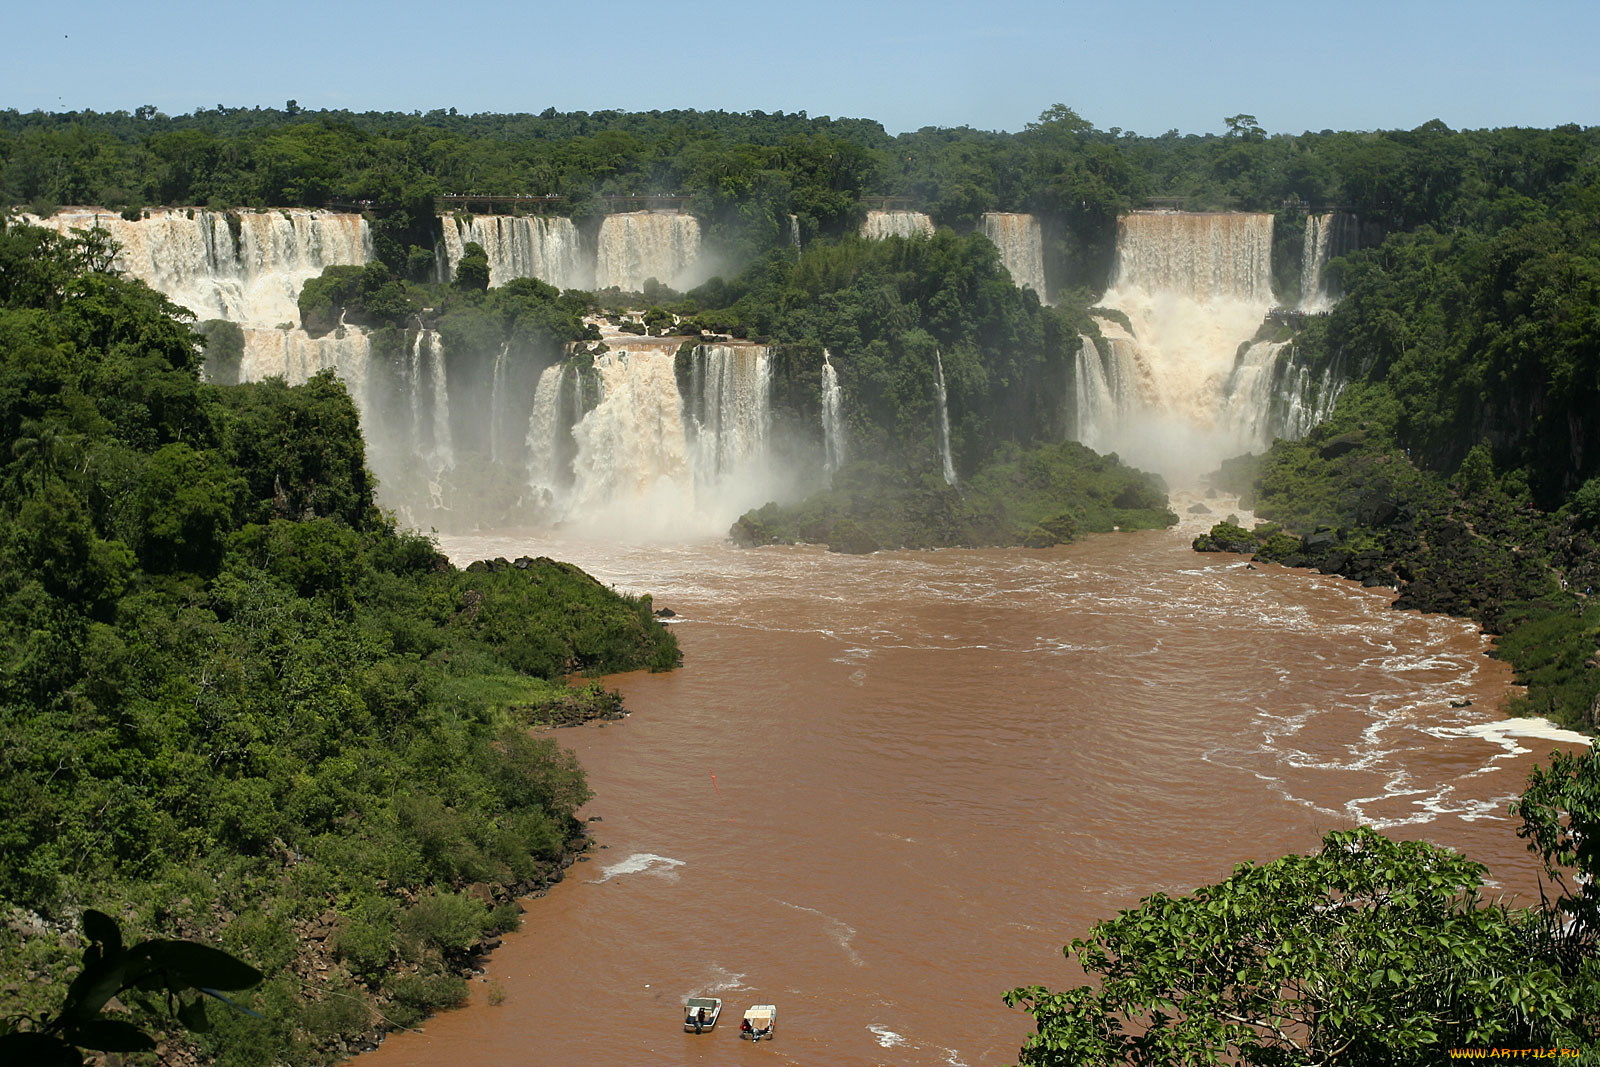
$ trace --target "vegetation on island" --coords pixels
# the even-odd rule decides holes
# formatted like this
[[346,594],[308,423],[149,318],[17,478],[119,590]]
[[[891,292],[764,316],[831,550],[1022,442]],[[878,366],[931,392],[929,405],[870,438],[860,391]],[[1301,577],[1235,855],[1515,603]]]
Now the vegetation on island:
[[966,481],[949,486],[938,473],[907,474],[863,460],[847,465],[835,475],[831,487],[789,507],[771,503],[742,515],[730,532],[735,542],[746,547],[778,543],[821,543],[838,552],[861,553],[884,549],[1007,546],[1047,547],[1070,542],[1084,533],[1161,528],[1178,521],[1168,509],[1166,489],[1159,478],[1129,468],[1074,442],[1023,448],[1014,444],[1000,448]]
[[[218,1063],[327,1062],[464,995],[463,968],[494,933],[517,922],[516,897],[557,880],[584,838],[572,812],[588,796],[580,767],[532,722],[617,712],[613,694],[568,687],[567,675],[676,666],[677,646],[644,599],[620,596],[572,566],[542,559],[457,571],[426,538],[401,532],[375,507],[356,412],[341,382],[327,373],[293,389],[278,381],[226,387],[200,381],[203,346],[184,313],[144,285],[107,272],[111,252],[94,233],[77,239],[14,224],[0,231],[0,427],[10,445],[0,470],[0,976],[6,1027],[61,1003],[82,915],[102,911],[134,934],[215,944],[267,976],[246,1005],[260,1016],[216,1012],[193,1046]],[[165,1022],[132,1004],[133,1021],[165,1033]]]

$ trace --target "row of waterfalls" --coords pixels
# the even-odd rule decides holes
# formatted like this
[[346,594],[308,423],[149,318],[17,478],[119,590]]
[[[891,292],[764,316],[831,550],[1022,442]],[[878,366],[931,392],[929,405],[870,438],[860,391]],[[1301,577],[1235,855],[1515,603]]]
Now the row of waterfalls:
[[[63,230],[99,224],[122,246],[120,266],[206,319],[233,321],[243,331],[240,380],[280,376],[294,384],[330,368],[346,382],[362,418],[382,503],[411,525],[456,529],[482,524],[561,521],[643,532],[719,531],[750,505],[821,484],[849,458],[845,380],[851,352],[826,352],[785,395],[793,409],[796,388],[815,391],[802,416],[774,411],[775,350],[742,342],[716,344],[611,333],[604,350],[453,352],[421,320],[380,352],[365,330],[348,326],[314,338],[298,327],[298,290],[327,266],[369,263],[374,255],[368,224],[358,215],[294,209],[262,212],[160,211],[134,222],[103,213],[64,212],[42,222]],[[1256,337],[1271,306],[1272,215],[1138,212],[1121,219],[1115,270],[1095,337],[1086,336],[1069,372],[1067,433],[1093,447],[1188,484],[1228,456],[1302,434],[1330,411],[1343,382],[1336,369],[1304,366],[1291,342]],[[441,279],[450,277],[470,240],[489,252],[492,285],[531,275],[565,288],[612,285],[635,291],[650,277],[679,286],[698,268],[700,231],[692,215],[642,212],[606,217],[587,241],[569,219],[529,217],[444,218],[438,259]],[[1307,219],[1301,309],[1322,311],[1339,295],[1326,265],[1361,239],[1349,217],[1322,215]],[[1029,215],[994,213],[981,222],[1018,283],[1045,293],[1040,222]],[[938,404],[937,425],[930,427],[946,482],[957,485],[950,412],[942,361],[936,359],[930,387]],[[865,232],[877,236],[931,233],[932,221],[916,212],[869,212]]]
[[441,219],[442,240],[436,253],[439,281],[452,281],[466,244],[474,241],[484,248],[489,260],[490,284],[495,287],[516,278],[536,278],[562,289],[598,290],[615,287],[626,292],[639,292],[650,279],[683,292],[708,279],[708,265],[701,253],[701,233],[698,220],[690,214],[661,211],[611,214],[602,219],[592,242],[585,239],[571,219],[560,217],[522,216],[446,216]]

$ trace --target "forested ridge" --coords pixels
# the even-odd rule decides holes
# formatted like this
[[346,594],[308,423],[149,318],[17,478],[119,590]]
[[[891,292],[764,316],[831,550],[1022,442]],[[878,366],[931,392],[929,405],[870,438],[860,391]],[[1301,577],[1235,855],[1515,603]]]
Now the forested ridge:
[[619,712],[615,695],[565,685],[568,674],[676,666],[678,649],[643,598],[621,597],[570,565],[543,559],[457,571],[426,538],[401,532],[375,506],[355,409],[340,381],[326,373],[295,389],[279,381],[224,387],[200,381],[201,345],[184,312],[144,285],[107,272],[109,248],[16,224],[0,231],[0,422],[10,446],[0,461],[0,836],[0,988],[8,1017],[60,1003],[82,909],[95,908],[140,931],[217,943],[268,974],[249,1002],[262,1019],[218,1011],[214,1031],[191,1039],[222,1063],[322,1062],[465,995],[461,969],[487,937],[516,923],[515,897],[558,879],[584,835],[572,812],[588,797],[580,767],[532,723]]
[[969,229],[985,211],[1029,211],[1051,219],[1051,288],[1103,287],[1113,251],[1117,213],[1171,197],[1189,208],[1279,211],[1279,297],[1293,303],[1303,207],[1339,207],[1390,233],[1421,227],[1492,229],[1530,208],[1582,207],[1570,193],[1593,185],[1600,131],[1593,127],[1454,131],[1436,121],[1411,130],[1269,134],[1249,115],[1230,116],[1222,135],[1101,130],[1060,104],[1016,134],[932,127],[891,137],[873,120],[782,114],[675,111],[460,115],[442,110],[411,114],[285,109],[216,107],[174,117],[144,106],[132,112],[0,112],[0,201],[46,213],[57,204],[94,204],[130,212],[147,206],[282,207],[371,202],[380,257],[398,272],[411,245],[428,246],[435,196],[446,193],[565,197],[564,213],[581,217],[600,210],[601,195],[673,194],[688,197],[687,208],[706,222],[710,239],[736,260],[784,242],[791,213],[806,238],[851,231],[864,216],[863,196],[904,196],[942,225]]

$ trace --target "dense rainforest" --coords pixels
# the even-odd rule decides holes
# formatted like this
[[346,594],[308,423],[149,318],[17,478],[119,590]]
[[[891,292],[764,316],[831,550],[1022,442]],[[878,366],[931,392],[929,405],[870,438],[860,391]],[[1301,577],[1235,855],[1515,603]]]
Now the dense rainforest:
[[557,880],[584,836],[572,812],[588,797],[580,767],[533,724],[620,713],[614,694],[566,685],[569,674],[676,666],[677,646],[643,599],[621,597],[570,565],[533,558],[456,570],[426,538],[402,532],[376,508],[356,414],[342,382],[326,373],[295,389],[278,382],[224,386],[201,382],[202,345],[183,311],[141,283],[108,273],[105,246],[15,224],[0,232],[0,421],[8,441],[0,500],[0,813],[0,957],[7,1012],[38,1012],[60,1001],[80,910],[93,907],[138,929],[214,941],[268,974],[250,1002],[262,1019],[218,1011],[197,1046],[225,1063],[322,1062],[464,995],[463,967],[489,937],[517,922],[516,897]]
[[[1519,707],[1592,731],[1600,714],[1596,540],[1600,535],[1600,128],[1270,133],[1241,113],[1218,136],[1100,130],[1059,104],[1018,134],[931,128],[892,137],[871,120],[696,112],[487,115],[308,112],[286,108],[0,115],[0,201],[46,215],[57,206],[345,207],[369,216],[377,262],[329,271],[302,292],[301,323],[314,334],[346,321],[397,336],[415,319],[488,347],[593,342],[581,316],[640,307],[635,297],[559,292],[532,281],[488,289],[487,261],[470,245],[450,286],[435,282],[438,197],[447,194],[546,196],[579,221],[607,211],[605,196],[680,195],[726,270],[685,294],[647,285],[640,328],[760,340],[780,355],[773,388],[809,419],[828,352],[847,396],[853,459],[816,498],[746,514],[735,534],[750,543],[807,538],[861,551],[892,544],[1056,543],[1085,530],[1170,522],[1156,484],[1068,441],[1073,362],[1113,273],[1119,215],[1144,206],[1273,214],[1272,291],[1285,307],[1298,303],[1306,216],[1334,210],[1359,219],[1362,238],[1328,266],[1340,299],[1329,313],[1280,316],[1259,334],[1311,371],[1337,370],[1343,393],[1330,418],[1304,438],[1229,462],[1212,479],[1269,524],[1221,524],[1196,545],[1322,569],[1398,590],[1399,605],[1478,619],[1529,688]],[[23,973],[59,974],[64,942],[21,933],[63,930],[61,915],[89,903],[153,928],[210,932],[278,976],[262,996],[277,1045],[215,1044],[225,1058],[326,1056],[319,1034],[367,1032],[372,1003],[398,1022],[456,995],[451,964],[506,915],[469,902],[540,882],[560,860],[583,784],[575,768],[519,728],[567,691],[549,687],[564,671],[672,663],[644,605],[621,603],[555,563],[459,575],[373,510],[352,410],[337,381],[241,387],[199,383],[194,337],[155,294],[105,274],[106,249],[12,228],[2,261],[7,459],[6,638],[6,834],[6,957]],[[1260,1018],[1281,1020],[1274,978],[1317,966],[1378,981],[1332,1002],[1362,1034],[1392,1029],[1373,1005],[1399,1010],[1422,1063],[1438,1011],[1474,1040],[1592,1039],[1595,1018],[1593,880],[1561,900],[1582,936],[1554,937],[1559,914],[1512,915],[1481,900],[1482,868],[1447,855],[1356,836],[1099,927],[1074,949],[1110,981],[1099,993],[1017,990],[1042,1023],[1027,1063],[1122,1062],[1212,1043],[1247,1062],[1294,1062],[1264,1029],[1208,1028],[1247,991]],[[1552,865],[1594,875],[1595,859],[1552,812],[1591,813],[1596,770],[1588,761],[1555,767],[1524,799],[1525,833]],[[1166,966],[1189,974],[1193,944],[1215,945],[1250,972],[1217,969],[1170,1044],[1135,1048],[1117,1020],[1175,998]],[[976,224],[987,211],[1032,212],[1043,222],[1048,305],[1014,286]],[[928,213],[933,236],[864,241],[857,232],[874,197]],[[1451,992],[1494,987],[1532,1006],[1513,1019],[1460,1020],[1494,998]],[[333,982],[304,998],[308,939],[336,960]],[[593,597],[599,628],[567,629],[555,605]],[[212,330],[213,380],[229,381],[227,329]],[[1360,1045],[1354,1062],[1399,1062],[1393,1045]],[[1261,954],[1276,938],[1310,954]]]

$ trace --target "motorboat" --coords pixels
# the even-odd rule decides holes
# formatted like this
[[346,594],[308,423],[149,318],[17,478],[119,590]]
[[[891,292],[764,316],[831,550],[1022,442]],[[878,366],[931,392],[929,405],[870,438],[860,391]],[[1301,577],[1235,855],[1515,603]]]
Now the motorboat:
[[714,1028],[720,1015],[722,1004],[721,998],[707,997],[689,997],[685,1004],[684,1015],[684,1032],[703,1033]]
[[758,1041],[764,1038],[770,1040],[774,1035],[776,1020],[776,1006],[771,1004],[752,1005],[745,1011],[741,1025],[741,1038],[748,1038],[754,1041]]

